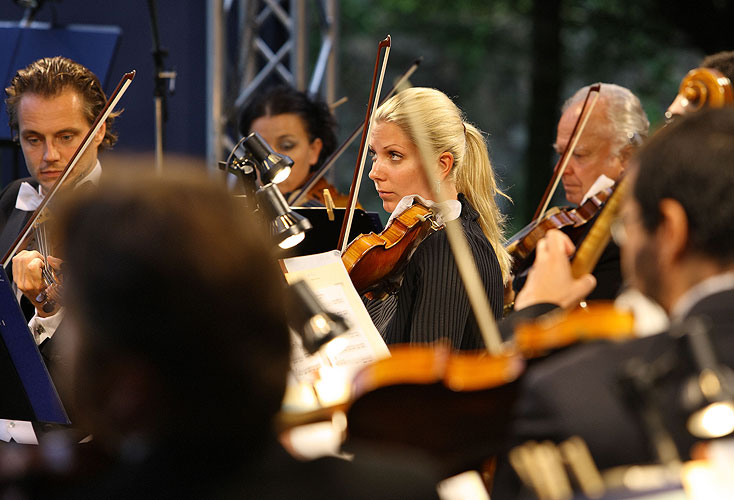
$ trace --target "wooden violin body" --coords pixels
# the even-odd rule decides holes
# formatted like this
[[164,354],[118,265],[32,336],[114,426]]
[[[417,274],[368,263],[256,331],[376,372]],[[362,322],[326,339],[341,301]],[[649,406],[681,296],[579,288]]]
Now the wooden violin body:
[[441,227],[436,224],[433,213],[424,205],[416,203],[396,218],[379,234],[372,233],[361,235],[351,242],[342,255],[342,260],[357,291],[369,298],[381,298],[396,291],[400,286],[404,269],[419,244],[430,234]]
[[485,461],[503,448],[508,432],[519,387],[519,381],[525,368],[525,362],[516,352],[494,356],[484,352],[456,352],[442,345],[406,346],[393,346],[390,357],[363,368],[355,377],[353,400],[347,412],[347,440],[343,446],[349,451],[351,443],[365,441],[390,445],[400,445],[421,450],[436,458],[446,475],[452,475],[470,469],[476,469]]
[[454,351],[447,345],[425,345],[419,346],[397,345],[392,348],[390,357],[376,362],[361,370],[354,379],[353,388],[353,397],[357,398],[364,394],[385,386],[401,384],[441,384],[453,391],[473,391],[494,388],[516,380],[524,370],[524,360],[513,351],[497,356],[492,356],[483,351],[478,352]]
[[513,258],[513,274],[517,275],[529,266],[531,256],[539,240],[543,238],[548,230],[569,228],[574,229],[580,228],[593,219],[613,192],[613,188],[607,188],[586,200],[583,204],[575,208],[566,207],[562,208],[555,207],[547,211],[542,220],[532,222],[508,240],[505,246]]
[[514,341],[519,351],[527,358],[535,358],[547,355],[552,352],[580,342],[598,340],[626,340],[634,337],[634,317],[631,311],[621,310],[614,307],[613,303],[604,301],[584,307],[580,307],[571,311],[561,310],[553,311],[532,321],[519,323],[515,328],[514,335]]

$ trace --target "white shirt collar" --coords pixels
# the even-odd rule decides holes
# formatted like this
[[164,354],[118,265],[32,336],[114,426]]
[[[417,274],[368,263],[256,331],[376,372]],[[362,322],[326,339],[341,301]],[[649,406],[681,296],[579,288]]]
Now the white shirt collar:
[[[15,208],[24,211],[35,211],[44,199],[42,191],[41,184],[36,189],[27,182],[22,182],[16,200]],[[92,170],[83,177],[75,186],[90,182],[96,185],[99,181],[102,171],[100,163],[98,159]]]
[[391,221],[413,205],[416,200],[423,204],[434,212],[437,224],[444,224],[459,217],[461,213],[461,203],[457,200],[449,200],[439,203],[431,200],[427,200],[419,195],[409,195],[402,198],[390,216],[386,225],[389,225]]
[[675,303],[671,310],[671,321],[680,321],[689,313],[693,306],[699,302],[704,298],[726,290],[734,289],[734,271],[730,271],[710,277],[693,286],[680,297]]
[[15,209],[23,211],[31,212],[36,210],[43,200],[43,196],[40,184],[36,189],[29,182],[22,182],[18,192],[15,205]]
[[91,171],[79,181],[76,185],[77,186],[81,185],[87,182],[91,182],[95,185],[97,185],[101,176],[102,172],[101,164],[98,159],[95,165]]
[[606,189],[614,186],[616,182],[602,173],[595,181],[589,189],[585,194],[582,200],[579,204],[579,206],[584,204],[586,200]]

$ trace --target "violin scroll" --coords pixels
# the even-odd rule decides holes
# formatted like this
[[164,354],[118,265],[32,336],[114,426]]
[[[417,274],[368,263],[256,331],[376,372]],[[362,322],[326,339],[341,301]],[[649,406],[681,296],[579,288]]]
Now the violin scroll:
[[712,68],[696,68],[688,72],[681,82],[678,94],[673,104],[666,114],[668,120],[672,119],[674,115],[692,112],[705,108],[719,108],[734,102],[734,92],[731,81],[720,72]]

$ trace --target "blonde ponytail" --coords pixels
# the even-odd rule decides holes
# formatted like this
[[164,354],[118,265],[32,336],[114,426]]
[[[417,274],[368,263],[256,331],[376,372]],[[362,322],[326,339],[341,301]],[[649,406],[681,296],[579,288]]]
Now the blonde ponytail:
[[466,141],[466,151],[461,167],[456,170],[456,186],[458,191],[464,193],[471,204],[479,214],[479,222],[483,232],[493,246],[501,268],[505,283],[509,277],[512,260],[504,245],[506,240],[503,234],[505,219],[496,203],[495,196],[499,195],[511,199],[498,188],[482,133],[470,123],[464,122]]

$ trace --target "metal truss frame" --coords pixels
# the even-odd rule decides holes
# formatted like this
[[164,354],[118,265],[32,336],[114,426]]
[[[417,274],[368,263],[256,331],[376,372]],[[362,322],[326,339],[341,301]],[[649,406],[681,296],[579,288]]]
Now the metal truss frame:
[[[329,103],[335,100],[337,71],[336,50],[338,43],[338,0],[207,0],[207,163],[212,169],[229,152],[236,142],[238,114],[262,85],[276,78],[301,90],[320,95]],[[283,34],[281,46],[271,46],[262,30],[266,23],[271,27],[276,26]],[[318,29],[319,50],[309,80],[309,44],[316,38],[315,29]],[[310,22],[314,10],[319,22]]]

